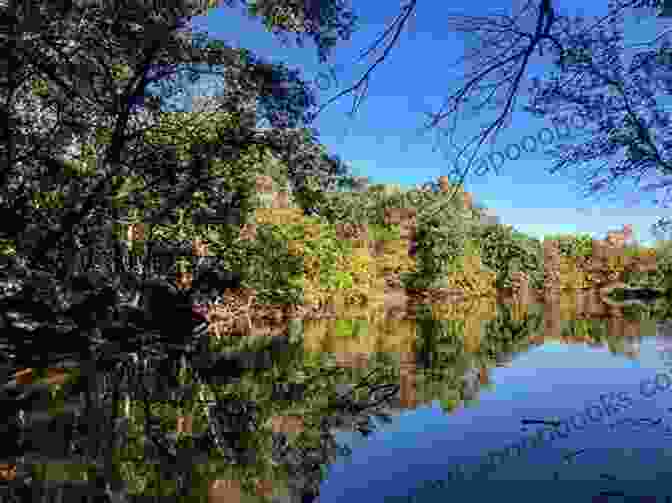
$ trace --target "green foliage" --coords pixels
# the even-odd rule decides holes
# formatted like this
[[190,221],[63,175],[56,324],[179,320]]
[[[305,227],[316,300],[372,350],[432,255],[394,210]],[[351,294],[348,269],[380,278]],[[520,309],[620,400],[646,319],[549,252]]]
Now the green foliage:
[[358,223],[366,222],[370,225],[384,225],[384,213],[386,208],[401,207],[414,207],[413,203],[407,198],[407,193],[394,190],[394,186],[375,185],[363,192],[335,191],[323,192],[317,199],[314,209],[330,223]]
[[497,273],[496,288],[511,287],[510,273],[516,271],[523,271],[529,275],[531,288],[541,288],[543,284],[543,250],[539,241],[502,225],[496,224],[482,227],[476,232],[481,246],[481,259],[484,266]]
[[333,193],[325,192],[320,198],[315,200],[315,210],[328,221],[334,223],[338,222],[347,223],[352,223],[371,222],[372,211],[371,210],[371,198],[364,194],[353,192],[339,192]]
[[131,70],[129,66],[124,64],[114,63],[116,64],[112,64],[110,69],[112,76],[115,81],[119,81],[122,83],[126,82],[131,76]]
[[331,291],[353,285],[348,281],[347,276],[337,274],[336,267],[336,263],[340,254],[349,254],[348,243],[337,239],[335,229],[330,226],[324,226],[319,239],[305,243],[306,251],[309,256],[319,257],[321,277],[321,284],[329,291]]
[[49,94],[49,88],[47,80],[37,78],[31,81],[31,90],[34,95],[42,98],[46,98]]
[[58,191],[44,191],[42,192],[37,192],[33,194],[33,203],[35,208],[40,209],[54,209],[63,208],[65,196],[62,192]]
[[658,242],[655,247],[656,251],[656,270],[652,273],[650,273],[651,287],[655,288],[659,288],[668,293],[668,298],[672,291],[672,241],[665,242]]
[[607,331],[605,320],[593,319],[580,319],[578,320],[567,320],[564,325],[561,331],[562,336],[565,337],[582,338],[589,337],[591,341],[598,342],[602,341],[606,339]]
[[0,255],[11,256],[16,255],[16,244],[13,240],[5,239],[0,239]]
[[441,408],[444,413],[448,414],[454,411],[458,407],[460,400],[459,391],[455,390],[450,390],[450,396],[443,397],[439,401]]
[[[332,292],[353,287],[353,277],[349,271],[340,270],[338,266],[340,258],[352,254],[352,248],[349,243],[337,239],[335,228],[317,217],[303,217],[301,222],[289,224],[259,223],[257,229],[257,238],[247,245],[248,249],[246,268],[248,272],[249,285],[261,292],[260,297],[273,298],[275,302],[303,302],[303,294],[308,286],[305,276],[319,275],[319,283],[310,286],[324,292]],[[312,266],[305,270],[304,257],[309,258],[311,264],[319,264],[319,271],[314,270]],[[288,247],[290,243],[300,243],[291,253]]]
[[337,319],[335,321],[334,332],[337,337],[355,337],[366,336],[368,325],[367,320],[357,319]]
[[232,115],[221,112],[203,112],[197,113],[168,112],[160,114],[158,126],[144,133],[145,143],[152,145],[173,145],[177,147],[176,152],[179,160],[189,160],[191,146],[202,142],[206,143],[217,139],[219,135],[235,125],[235,119]]
[[373,224],[369,224],[368,227],[369,239],[373,240],[386,241],[392,241],[400,239],[400,230],[398,225],[389,225]]
[[331,51],[339,39],[348,40],[356,27],[357,18],[348,7],[347,3],[336,0],[328,0],[321,3],[319,10],[319,22],[315,23],[315,14],[309,11],[307,5],[301,2],[294,3],[284,2],[264,2],[256,0],[248,3],[248,15],[261,18],[266,29],[275,33],[282,32],[295,33],[297,42],[302,44],[303,36],[309,36],[314,41],[318,48],[318,54],[321,62],[325,62]]
[[303,269],[303,262],[301,257],[296,257],[288,252],[286,236],[271,224],[258,224],[257,229],[257,234],[255,239],[251,241],[247,248],[247,260],[243,265],[246,278],[245,284],[256,290],[259,299],[272,303],[301,303],[303,294],[301,280]]
[[449,272],[451,266],[455,266],[458,257],[463,255],[466,238],[463,222],[454,217],[447,218],[439,213],[431,217],[420,220],[417,225],[416,239],[418,245],[416,257],[416,271],[404,274],[402,280],[405,286],[411,288],[427,288]]
[[31,473],[35,480],[44,481],[47,483],[54,481],[61,481],[86,482],[92,480],[90,477],[90,472],[95,466],[91,465],[76,463],[60,463],[46,462],[44,463],[36,463],[32,465]]
[[305,183],[295,191],[294,196],[295,200],[299,207],[306,211],[319,211],[319,208],[324,208],[327,203],[325,193],[319,187],[318,182],[315,177],[309,176]]
[[586,233],[577,235],[565,234],[551,235],[546,237],[546,239],[557,239],[558,241],[561,255],[569,257],[586,257],[592,255],[592,241],[593,239],[590,234],[584,234]]

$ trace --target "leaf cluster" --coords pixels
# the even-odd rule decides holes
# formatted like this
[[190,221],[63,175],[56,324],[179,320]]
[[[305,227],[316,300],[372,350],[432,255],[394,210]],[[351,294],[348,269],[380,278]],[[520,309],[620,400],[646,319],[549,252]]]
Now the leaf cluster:
[[480,246],[480,254],[483,265],[490,270],[497,272],[496,284],[497,288],[506,288],[511,287],[511,273],[519,270],[528,274],[532,288],[541,288],[543,284],[543,250],[539,241],[516,231],[506,226],[497,224],[482,226],[476,233]]
[[562,256],[570,257],[587,257],[592,255],[592,247],[593,239],[590,234],[580,234],[576,235],[566,234],[559,234],[546,236],[546,240],[558,240],[559,249]]

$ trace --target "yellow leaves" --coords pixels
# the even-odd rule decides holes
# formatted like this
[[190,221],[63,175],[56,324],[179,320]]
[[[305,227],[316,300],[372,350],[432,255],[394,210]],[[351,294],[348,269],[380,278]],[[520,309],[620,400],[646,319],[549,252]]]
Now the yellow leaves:
[[453,269],[446,276],[446,281],[448,288],[453,288],[465,291],[468,295],[481,296],[490,296],[495,295],[495,282],[497,274],[495,272],[484,269],[482,263],[480,255],[473,252],[459,258],[457,263]]
[[62,192],[58,191],[37,191],[32,196],[32,202],[35,207],[39,209],[52,209],[63,208],[64,200],[64,196]]
[[288,250],[291,256],[302,256],[305,251],[305,247],[303,242],[299,240],[289,240],[288,243]]
[[408,253],[410,242],[408,239],[397,239],[395,240],[386,240],[382,241],[382,255],[378,257],[376,263],[379,275],[384,275],[390,273],[398,274],[402,272],[415,271],[416,267],[416,262],[414,258],[409,256]]
[[319,277],[320,267],[320,261],[319,257],[312,255],[308,255],[303,257],[304,266],[304,270],[307,277]]
[[208,0],[205,2],[194,2],[191,12],[193,16],[203,16],[208,14],[208,10],[214,8],[221,6],[223,0]]
[[588,288],[593,276],[587,272],[573,267],[569,272],[565,272],[560,275],[560,284],[562,289],[579,289]]
[[304,227],[304,239],[308,241],[309,240],[316,240],[320,238],[321,232],[321,228],[320,224],[316,223],[306,222],[303,227]]
[[340,257],[337,263],[339,270],[350,273],[353,279],[353,284],[352,288],[344,289],[343,293],[345,297],[346,303],[352,304],[366,302],[370,297],[370,293],[375,277],[373,271],[375,264],[372,258],[368,253],[368,250],[355,250],[353,254]]
[[95,147],[89,144],[85,144],[80,147],[80,154],[71,159],[65,159],[64,162],[66,176],[75,176],[82,177],[95,175],[97,170],[97,152]]
[[620,255],[614,255],[616,256],[608,257],[608,267],[611,269],[618,270],[622,270],[625,264],[626,260],[624,256]]
[[105,127],[98,127],[95,131],[96,144],[100,146],[101,145],[110,145],[112,138],[112,129]]
[[[255,211],[255,215],[256,223],[261,224],[272,224],[276,225],[287,224],[301,224],[304,218],[300,209],[294,208],[283,209],[263,208],[257,208]],[[312,240],[314,237],[314,232],[313,234],[309,234]],[[303,227],[307,227],[305,223]]]
[[48,84],[46,80],[38,78],[31,81],[31,90],[34,95],[42,98],[46,98],[49,93]]
[[468,270],[466,271],[456,271],[446,275],[446,281],[448,288],[452,288],[461,290],[467,293],[467,295],[482,296],[488,296],[496,294],[494,285],[496,277],[496,274],[489,271],[480,271]]
[[463,257],[462,262],[465,269],[480,270],[482,267],[482,262],[480,256],[471,254]]
[[116,63],[112,65],[110,69],[112,76],[115,81],[125,82],[130,78],[131,74],[131,70],[130,66],[124,64]]
[[320,287],[318,281],[306,279],[304,282],[303,298],[306,305],[314,305],[318,306],[323,305],[328,301],[329,294]]
[[7,256],[11,256],[16,254],[16,244],[14,240],[4,239],[0,239],[0,255]]
[[87,167],[85,164],[80,161],[76,160],[72,160],[64,159],[63,161],[64,169],[64,173],[66,177],[84,176],[88,174]]
[[[621,281],[624,273],[631,271],[637,271],[653,257],[655,261],[655,251],[650,249],[640,249],[635,253],[617,249],[611,250],[603,256],[590,256],[583,258],[567,257],[560,261],[560,269],[557,278],[562,289],[583,289],[596,287],[612,281]],[[553,280],[553,276],[546,277],[547,282]]]
[[451,302],[431,303],[432,316],[436,319],[447,320],[460,320],[477,319],[481,320],[494,318],[496,313],[496,301],[494,298],[482,297],[477,297],[461,302]]
[[289,7],[274,5],[268,7],[260,8],[258,2],[254,2],[250,5],[249,10],[252,15],[263,17],[263,23],[270,32],[276,28],[280,28],[284,31],[293,32],[301,32],[305,31],[304,22],[300,11],[294,11]]
[[144,187],[144,182],[140,176],[133,176],[119,177],[115,176],[112,181],[114,186],[118,187],[115,194],[112,197],[112,203],[115,208],[125,207],[126,201],[130,193],[137,191],[141,191]]

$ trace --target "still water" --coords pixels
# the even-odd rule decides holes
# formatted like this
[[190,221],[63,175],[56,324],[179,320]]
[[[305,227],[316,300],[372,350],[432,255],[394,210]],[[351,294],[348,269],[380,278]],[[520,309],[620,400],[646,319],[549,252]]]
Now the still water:
[[[105,413],[79,413],[79,437],[69,432],[68,413],[76,409],[94,410],[93,401],[69,392],[57,412],[48,396],[25,412],[35,425],[25,436],[15,482],[23,471],[32,482],[48,480],[46,486],[62,485],[67,471],[69,489],[58,496],[68,501],[81,500],[71,492],[88,484],[104,469],[120,480],[128,502],[138,496],[172,496],[206,502],[428,502],[496,497],[524,501],[665,501],[672,498],[672,460],[668,459],[668,442],[672,442],[672,325],[651,317],[583,320],[563,317],[561,323],[550,323],[538,305],[521,319],[498,307],[495,318],[479,317],[477,308],[461,319],[430,317],[372,322],[345,320],[296,322],[286,328],[295,344],[267,346],[270,336],[255,350],[241,350],[244,338],[223,339],[219,352],[237,347],[247,360],[237,379],[173,403],[147,391],[159,387],[160,375],[149,371],[135,387],[119,378],[121,403],[115,416],[126,420],[125,433],[103,433],[110,423],[111,377],[103,378],[107,391],[97,398]],[[379,384],[394,384],[397,391],[383,402],[386,415],[371,416],[374,427],[365,435],[348,421],[349,409],[327,409],[324,404],[356,386],[374,367],[387,373]],[[234,410],[217,428],[219,454],[183,439],[204,431],[207,416],[193,398],[207,395]],[[316,426],[328,416],[334,420],[328,430],[342,448],[335,456],[315,445],[326,442]],[[160,421],[167,456],[147,438],[147,413]],[[282,382],[304,383],[293,398],[277,399],[277,385]],[[180,490],[170,478],[171,469],[190,473]],[[346,370],[340,377],[325,377],[324,369]],[[236,431],[231,420],[234,415],[240,419]]]
[[[672,396],[672,369],[665,357],[672,354],[672,327],[658,322],[652,333],[628,341],[629,351],[615,353],[606,345],[549,341],[516,354],[506,366],[496,367],[489,372],[487,389],[481,389],[475,402],[446,414],[437,400],[397,414],[392,424],[383,426],[366,440],[342,432],[336,437],[352,447],[352,457],[334,464],[321,488],[320,502],[446,501],[466,497],[478,502],[488,497],[511,498],[517,501],[665,501],[672,496]],[[523,420],[558,421],[557,425],[523,424]]]

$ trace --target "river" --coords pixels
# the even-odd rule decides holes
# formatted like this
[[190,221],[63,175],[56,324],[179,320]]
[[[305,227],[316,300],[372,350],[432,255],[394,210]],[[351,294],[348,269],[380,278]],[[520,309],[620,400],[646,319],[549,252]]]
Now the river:
[[[110,372],[98,372],[95,387],[82,369],[61,371],[72,379],[57,381],[36,391],[38,399],[23,412],[26,423],[19,452],[5,460],[5,484],[40,489],[38,502],[60,495],[68,501],[94,486],[121,501],[141,495],[192,497],[205,502],[269,501],[370,502],[446,501],[468,497],[477,501],[492,496],[520,501],[628,501],[667,500],[672,465],[667,458],[667,443],[672,441],[672,374],[669,363],[672,350],[672,327],[649,314],[589,319],[565,319],[550,324],[543,306],[532,305],[524,316],[498,304],[493,317],[473,305],[453,317],[430,315],[376,322],[361,320],[295,320],[287,325],[286,337],[223,338],[216,353],[228,353],[226,372],[238,369],[236,377],[209,386],[183,376],[181,384],[193,391],[178,396],[157,393],[166,383],[150,368],[139,381]],[[204,443],[209,409],[200,401],[215,398],[220,407],[214,443]],[[145,400],[161,431],[161,441],[147,434]],[[382,399],[375,405],[369,388],[356,388],[367,380]],[[116,383],[119,387],[115,422],[110,417]],[[11,433],[7,428],[2,439],[8,447]],[[97,397],[85,399],[86,389]]]

